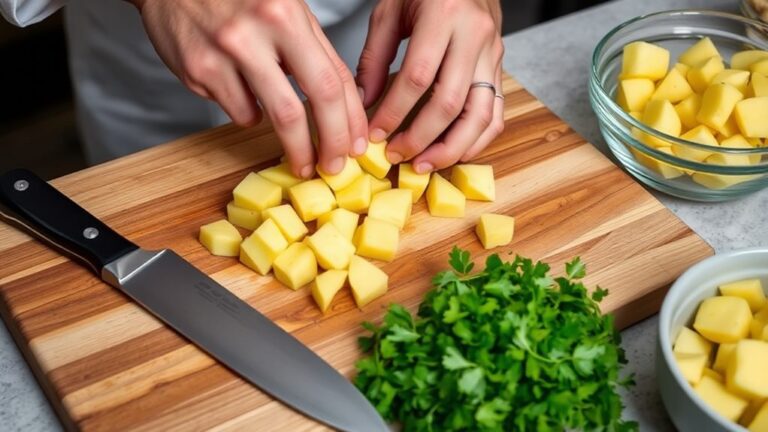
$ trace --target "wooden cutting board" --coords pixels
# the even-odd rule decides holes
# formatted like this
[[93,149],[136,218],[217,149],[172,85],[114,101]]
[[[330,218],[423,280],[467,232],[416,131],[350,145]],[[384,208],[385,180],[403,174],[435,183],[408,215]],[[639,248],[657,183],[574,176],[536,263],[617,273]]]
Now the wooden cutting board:
[[[602,308],[617,315],[619,326],[626,326],[655,313],[668,286],[688,266],[712,254],[712,249],[652,196],[509,77],[504,78],[506,130],[477,160],[495,166],[497,199],[494,203],[468,202],[465,219],[430,218],[423,201],[415,205],[413,215],[403,233],[397,260],[380,266],[391,276],[388,294],[359,311],[347,290],[339,293],[325,317],[317,310],[307,288],[295,292],[240,265],[236,259],[210,256],[196,240],[199,225],[224,217],[231,190],[249,172],[275,164],[282,151],[269,124],[245,130],[230,125],[207,131],[54,180],[54,186],[143,248],[171,248],[289,331],[347,376],[352,377],[362,320],[380,321],[388,303],[398,302],[414,309],[430,286],[430,277],[447,266],[447,255],[453,245],[471,250],[478,261],[486,256],[472,230],[482,212],[500,212],[517,217],[516,236],[511,246],[501,249],[548,261],[559,274],[565,261],[579,254],[588,265],[588,282],[611,290]],[[0,223],[0,311],[66,428],[88,430],[309,430],[323,427],[279,404],[229,371],[86,270],[16,230]]]

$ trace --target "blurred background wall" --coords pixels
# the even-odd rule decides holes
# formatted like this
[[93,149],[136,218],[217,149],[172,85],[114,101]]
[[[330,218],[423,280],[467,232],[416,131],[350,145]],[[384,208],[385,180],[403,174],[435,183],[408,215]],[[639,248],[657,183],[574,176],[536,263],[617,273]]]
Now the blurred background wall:
[[[60,12],[41,23],[22,29],[16,28],[0,18],[0,82],[2,86],[0,109],[0,172],[13,167],[26,167],[34,170],[46,178],[53,178],[86,167],[78,139],[67,62],[66,44]],[[502,0],[505,34],[602,2],[607,0]]]

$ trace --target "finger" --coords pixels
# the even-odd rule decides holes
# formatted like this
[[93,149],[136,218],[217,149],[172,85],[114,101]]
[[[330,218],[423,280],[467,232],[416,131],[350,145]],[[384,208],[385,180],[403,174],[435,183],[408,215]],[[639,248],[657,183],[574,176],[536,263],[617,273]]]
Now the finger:
[[389,73],[389,67],[394,60],[401,40],[400,27],[398,15],[380,6],[375,9],[370,17],[367,37],[358,64],[356,82],[362,89],[364,107],[368,108],[380,97],[386,85]]
[[[450,34],[447,27],[440,27],[432,28],[428,25],[416,27],[408,45],[401,70],[397,75],[369,123],[369,137],[371,141],[377,142],[385,140],[402,122],[421,97],[432,85],[450,41]],[[391,162],[396,163],[401,161],[392,159]]]
[[[462,157],[460,161],[465,162],[473,159],[483,150],[499,135],[503,132],[505,124],[504,119],[504,115],[505,99],[494,96],[494,104],[493,119],[488,127],[471,147],[467,151]],[[495,84],[498,94],[503,95],[500,64],[497,70]]]
[[[436,140],[439,135],[448,129],[454,120],[462,113],[477,66],[480,53],[480,44],[475,40],[464,38],[460,40],[453,40],[443,63],[438,81],[435,85],[433,93],[429,100],[421,109],[409,127],[402,133],[395,136],[387,147],[388,158],[392,162],[409,159],[420,153]],[[493,76],[490,67],[485,77]]]

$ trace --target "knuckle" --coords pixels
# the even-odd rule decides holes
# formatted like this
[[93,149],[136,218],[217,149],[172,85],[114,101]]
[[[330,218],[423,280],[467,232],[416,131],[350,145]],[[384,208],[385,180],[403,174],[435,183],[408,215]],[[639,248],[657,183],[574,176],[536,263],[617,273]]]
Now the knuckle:
[[404,71],[404,75],[407,86],[421,94],[425,92],[430,86],[433,80],[433,73],[431,65],[425,60],[417,60],[408,69]]
[[446,117],[453,119],[457,117],[461,113],[465,100],[460,93],[454,90],[446,91],[437,94],[437,105],[441,113]]
[[276,128],[287,128],[295,125],[302,120],[304,115],[303,108],[298,101],[286,100],[276,105],[273,109],[272,116]]
[[341,80],[334,68],[327,67],[329,68],[324,68],[319,71],[316,78],[314,96],[321,102],[332,102],[340,99],[343,94],[343,88]]
[[442,0],[441,3],[443,12],[447,15],[454,15],[460,11],[462,7],[466,6],[466,2],[459,0]]
[[504,55],[505,51],[504,45],[503,44],[500,38],[496,38],[493,44],[492,50],[494,58],[498,61],[502,59]]
[[503,120],[499,118],[497,118],[492,122],[491,126],[493,131],[494,131],[495,135],[499,135],[503,132],[505,128],[505,124]]
[[245,32],[244,32],[241,20],[235,19],[224,24],[214,33],[214,39],[219,46],[229,49],[233,49],[244,45],[244,40]]
[[485,13],[480,13],[474,20],[473,26],[478,33],[485,36],[492,36],[498,34],[496,23],[490,15]]
[[482,126],[483,130],[489,127],[493,121],[493,113],[492,109],[481,109],[477,115],[478,120]]
[[296,10],[294,2],[279,0],[262,0],[259,4],[256,10],[257,15],[267,24],[279,28],[291,28],[293,23],[295,22],[294,18]]

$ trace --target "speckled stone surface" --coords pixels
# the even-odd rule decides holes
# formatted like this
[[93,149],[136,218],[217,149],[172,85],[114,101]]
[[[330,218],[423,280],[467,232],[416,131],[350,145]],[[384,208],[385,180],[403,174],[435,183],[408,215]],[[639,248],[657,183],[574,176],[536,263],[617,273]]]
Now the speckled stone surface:
[[[505,41],[506,50],[504,68],[578,132],[602,150],[607,151],[587,98],[587,80],[592,50],[600,38],[615,25],[640,14],[667,9],[700,8],[737,9],[737,0],[620,0],[506,36]],[[658,194],[659,199],[671,209],[719,252],[753,246],[768,246],[768,189],[745,198],[727,203],[711,204],[693,203]],[[0,430],[32,432],[61,430],[60,426],[38,385],[5,328],[0,325]],[[638,385],[625,395],[626,417],[639,420],[642,430],[662,431],[673,430],[659,398],[654,373],[654,346],[658,320],[653,317],[623,332],[624,345],[630,361],[629,371],[635,374]]]

